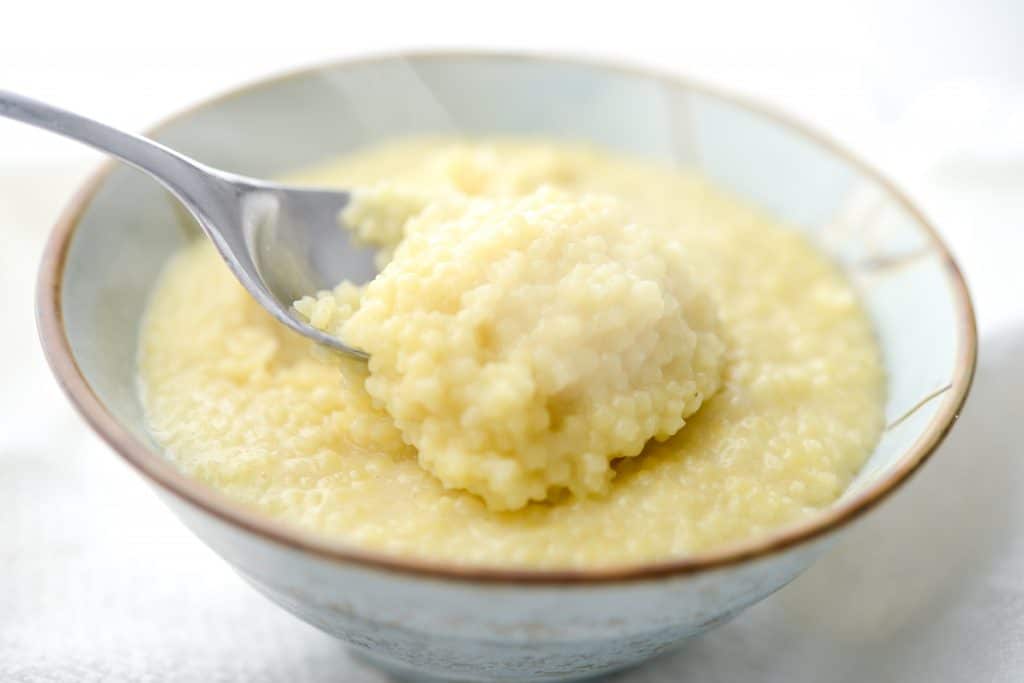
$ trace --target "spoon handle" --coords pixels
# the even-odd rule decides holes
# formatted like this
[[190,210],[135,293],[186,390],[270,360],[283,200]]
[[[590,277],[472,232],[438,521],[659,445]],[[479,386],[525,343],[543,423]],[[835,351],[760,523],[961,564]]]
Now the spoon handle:
[[0,90],[0,116],[22,122],[80,142],[116,157],[150,175],[163,184],[190,207],[209,190],[210,181],[216,177],[212,171],[195,161],[146,138],[121,131],[85,117],[12,92]]

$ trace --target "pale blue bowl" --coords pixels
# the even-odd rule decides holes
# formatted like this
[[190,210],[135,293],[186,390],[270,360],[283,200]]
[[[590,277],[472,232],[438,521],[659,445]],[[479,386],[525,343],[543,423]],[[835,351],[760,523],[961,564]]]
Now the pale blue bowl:
[[248,86],[181,114],[155,131],[156,138],[215,167],[267,178],[344,154],[357,146],[415,133],[525,134],[588,140],[623,151],[698,168],[718,183],[797,226],[844,267],[863,294],[882,346],[888,373],[887,430],[860,475],[838,502],[810,519],[728,549],[661,564],[577,572],[470,570],[377,554],[318,538],[253,513],[177,472],[147,434],[136,390],[134,361],[139,319],[155,278],[169,255],[196,233],[191,220],[157,184],[122,166],[109,167],[89,182],[54,230],[42,266],[38,298],[41,336],[54,372],[72,400],[100,435],[147,478],[188,526],[270,599],[392,669],[448,680],[549,681],[594,675],[637,663],[733,616],[794,578],[834,539],[837,531],[898,487],[936,448],[952,425],[968,392],[976,356],[976,328],[966,286],[945,245],[913,206],[891,184],[828,141],[762,108],[689,82],[628,68],[563,59],[487,54],[443,54],[375,58],[310,69]]

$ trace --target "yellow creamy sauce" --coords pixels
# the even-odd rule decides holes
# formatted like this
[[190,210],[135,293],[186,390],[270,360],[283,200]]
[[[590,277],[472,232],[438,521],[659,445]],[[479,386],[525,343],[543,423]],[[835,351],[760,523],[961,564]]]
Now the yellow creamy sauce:
[[[143,324],[139,358],[144,400],[151,430],[182,470],[245,504],[324,535],[367,548],[449,562],[518,567],[590,567],[664,559],[721,546],[800,518],[833,501],[850,482],[875,443],[881,430],[884,381],[879,352],[868,321],[853,290],[836,267],[800,236],[689,173],[581,146],[518,140],[463,142],[423,138],[368,150],[298,176],[299,181],[352,188],[391,182],[429,195],[450,192],[515,200],[548,185],[574,196],[595,193],[616,198],[634,219],[679,243],[689,266],[689,278],[713,301],[725,354],[720,386],[668,441],[650,443],[640,456],[614,461],[611,482],[595,494],[555,492],[552,499],[509,512],[490,511],[481,498],[464,490],[448,490],[417,461],[417,452],[366,390],[367,365],[325,354],[275,322],[250,299],[205,241],[192,245],[173,258],[156,289]],[[401,227],[403,207],[395,206],[396,218],[373,227],[376,234]]]

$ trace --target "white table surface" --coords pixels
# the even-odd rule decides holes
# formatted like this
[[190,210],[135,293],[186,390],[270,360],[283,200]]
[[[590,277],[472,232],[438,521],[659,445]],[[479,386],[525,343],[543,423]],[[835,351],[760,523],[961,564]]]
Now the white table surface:
[[[621,683],[685,681],[711,682],[920,681],[1019,683],[1024,677],[1024,353],[1024,145],[1009,150],[975,141],[937,151],[927,147],[934,135],[912,126],[900,177],[949,238],[968,274],[977,301],[983,341],[979,373],[969,406],[947,444],[904,489],[848,532],[835,549],[798,580],[732,622],[655,663],[613,678]],[[29,165],[36,136],[20,149],[9,143],[0,155],[0,558],[0,682],[180,681],[273,683],[384,682],[386,677],[353,660],[339,642],[300,622],[260,597],[170,515],[150,489],[95,437],[75,415],[52,380],[36,343],[31,296],[37,262],[48,227],[96,157],[64,155],[56,145]],[[23,140],[0,125],[0,140]]]

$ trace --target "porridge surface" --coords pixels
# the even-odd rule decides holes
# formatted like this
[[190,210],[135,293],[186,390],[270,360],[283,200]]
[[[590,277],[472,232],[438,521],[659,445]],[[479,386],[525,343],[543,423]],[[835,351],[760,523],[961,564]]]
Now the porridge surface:
[[[422,139],[375,147],[297,176],[302,182],[368,188],[368,202],[386,207],[357,222],[362,238],[385,246],[383,260],[406,258],[396,246],[425,197],[452,196],[495,211],[529,208],[532,202],[562,203],[568,217],[585,202],[604,202],[650,233],[641,243],[665,245],[666,257],[685,259],[686,277],[662,283],[684,311],[676,338],[686,349],[681,375],[699,386],[700,401],[671,408],[675,423],[658,412],[666,403],[641,401],[608,418],[607,454],[633,456],[638,438],[654,437],[638,456],[596,460],[554,441],[530,457],[542,466],[482,479],[470,467],[442,469],[488,438],[505,444],[510,434],[458,435],[454,422],[430,432],[450,448],[431,464],[411,443],[425,443],[414,427],[428,405],[395,392],[404,377],[376,370],[369,386],[367,364],[330,355],[279,325],[252,301],[204,240],[177,253],[160,279],[143,324],[139,357],[144,402],[152,432],[184,471],[246,505],[329,537],[370,549],[464,564],[530,567],[592,567],[671,558],[733,543],[811,513],[837,498],[867,458],[881,431],[885,380],[879,351],[856,294],[837,268],[798,234],[721,192],[691,173],[582,146],[525,140],[462,141]],[[343,333],[346,321],[367,317],[365,338],[387,350],[381,320],[370,321],[357,288],[344,286],[298,305],[317,325]],[[532,331],[545,330],[535,341],[581,335],[583,351],[592,340],[568,322],[554,333],[524,305],[499,300]],[[563,398],[566,378],[585,375],[590,361],[577,359],[564,376],[546,365],[547,397]],[[617,303],[623,320],[640,313],[622,308],[631,297],[602,293]],[[386,410],[388,400],[407,401],[392,411],[411,419],[405,425]],[[460,399],[458,421],[474,406],[468,393]],[[448,397],[457,384],[448,373],[440,390]],[[427,383],[416,386],[428,396],[440,389]],[[571,268],[544,283],[556,287]],[[492,388],[481,382],[474,389],[481,398]],[[485,407],[516,396],[476,401]],[[501,457],[500,449],[482,448],[487,457]],[[652,304],[647,320],[661,320]],[[437,245],[422,244],[424,256]]]

